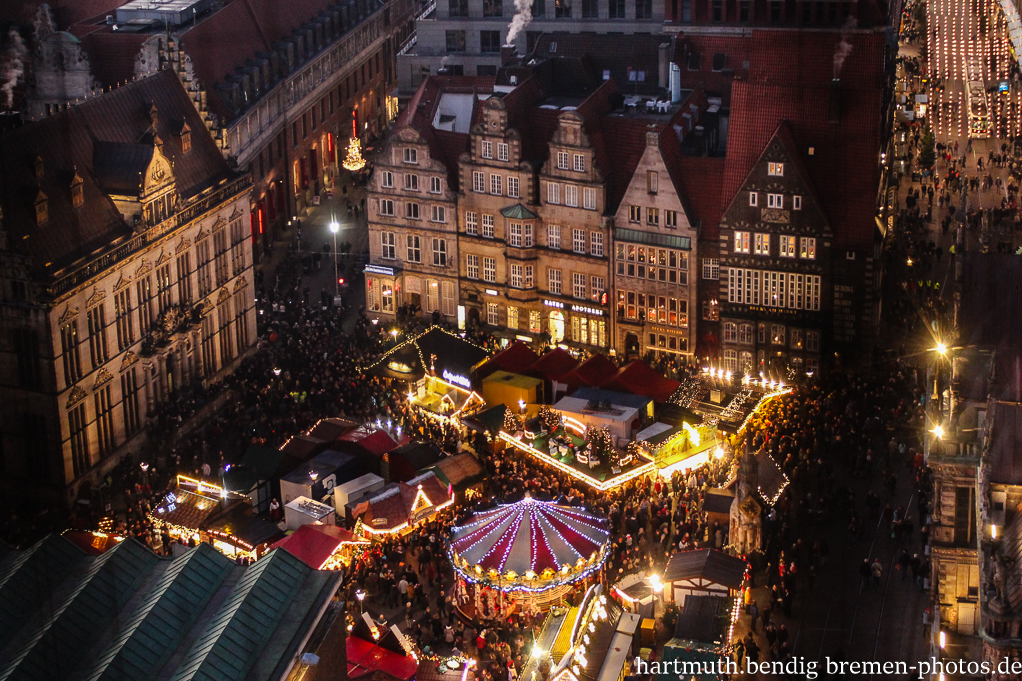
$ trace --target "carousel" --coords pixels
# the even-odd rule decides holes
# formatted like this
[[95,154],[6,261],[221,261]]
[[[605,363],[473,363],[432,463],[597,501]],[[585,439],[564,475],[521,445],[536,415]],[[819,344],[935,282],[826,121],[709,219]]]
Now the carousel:
[[546,609],[559,602],[598,571],[605,561],[609,544],[609,526],[607,520],[584,509],[537,500],[527,496],[521,501],[476,513],[463,525],[452,528],[448,551],[457,573],[455,594],[459,610],[468,617],[482,619],[502,619],[515,612],[535,612]]

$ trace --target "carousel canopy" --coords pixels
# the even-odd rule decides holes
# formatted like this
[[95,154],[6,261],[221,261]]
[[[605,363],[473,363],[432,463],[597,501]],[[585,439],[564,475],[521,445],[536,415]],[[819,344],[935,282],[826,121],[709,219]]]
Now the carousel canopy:
[[493,570],[505,576],[512,572],[519,577],[525,577],[530,572],[541,578],[548,568],[569,581],[577,579],[585,568],[602,564],[609,538],[608,521],[579,508],[528,498],[475,514],[469,523],[452,530],[450,548],[455,563],[472,578],[472,572],[485,574]]

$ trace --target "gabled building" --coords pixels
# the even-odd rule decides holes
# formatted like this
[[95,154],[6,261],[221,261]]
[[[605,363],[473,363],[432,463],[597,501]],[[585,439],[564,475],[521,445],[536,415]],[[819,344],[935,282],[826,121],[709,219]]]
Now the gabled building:
[[229,168],[175,74],[165,70],[0,137],[0,282],[0,432],[4,493],[11,499],[33,496],[68,505],[92,482],[100,480],[123,454],[138,451],[144,443],[142,426],[159,405],[195,383],[220,381],[256,340],[251,240],[244,221],[251,179]]
[[721,290],[721,351],[725,369],[742,375],[770,371],[783,375],[790,368],[799,373],[815,373],[820,367],[821,340],[831,319],[831,272],[829,266],[833,234],[787,122],[783,120],[722,216],[720,229],[721,267],[727,269],[727,291]]

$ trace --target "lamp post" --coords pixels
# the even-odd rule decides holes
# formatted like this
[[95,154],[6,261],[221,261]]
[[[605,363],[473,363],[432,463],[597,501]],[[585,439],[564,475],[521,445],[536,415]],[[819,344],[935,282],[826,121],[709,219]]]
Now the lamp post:
[[329,229],[333,236],[333,250],[334,268],[335,274],[334,278],[335,284],[335,298],[340,296],[337,248],[337,234],[339,230],[339,224],[332,213]]

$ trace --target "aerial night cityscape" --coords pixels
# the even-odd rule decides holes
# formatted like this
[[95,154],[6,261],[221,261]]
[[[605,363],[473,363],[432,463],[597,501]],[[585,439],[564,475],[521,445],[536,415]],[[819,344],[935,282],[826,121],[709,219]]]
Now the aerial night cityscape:
[[1022,680],[1022,70],[1021,0],[0,0],[0,681],[706,681],[722,679]]

